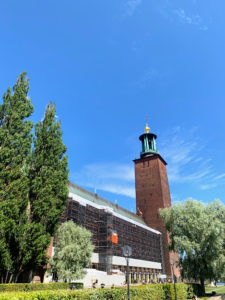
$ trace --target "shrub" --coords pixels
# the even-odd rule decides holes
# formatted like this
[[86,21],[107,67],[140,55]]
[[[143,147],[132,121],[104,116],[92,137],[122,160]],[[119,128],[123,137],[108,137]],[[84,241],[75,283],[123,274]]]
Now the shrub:
[[4,284],[0,284],[0,292],[4,292],[9,291],[9,292],[14,291],[30,291],[49,290],[53,290],[68,289],[69,287],[69,283],[59,282],[55,283],[22,283]]
[[141,286],[137,289],[133,288],[131,289],[131,293],[132,297],[131,298],[136,300],[143,299],[156,300],[165,299],[165,294],[162,285],[143,285],[145,286]]
[[199,296],[197,297],[205,296],[203,295],[202,294],[201,285],[196,283],[189,283],[188,286],[188,297],[189,299],[193,297],[195,295]]
[[72,300],[70,299],[77,300],[87,300],[91,299],[88,292],[84,291],[80,292],[81,291],[72,291],[66,290],[50,291],[44,290],[46,291],[40,291],[20,292],[11,292],[1,293],[0,296],[0,300],[51,300]]
[[[0,294],[0,300],[7,300],[11,299],[16,300],[28,299],[35,300],[48,300],[46,299],[55,300],[73,300],[71,299],[80,300],[127,300],[127,291],[126,286],[122,288],[104,289],[96,289],[69,291],[71,290],[46,291],[36,291],[20,292],[12,293],[8,292]],[[152,285],[131,286],[130,291],[130,295],[132,300],[174,300],[174,290],[173,284],[156,284]],[[187,300],[187,285],[183,284],[176,284],[177,290],[177,295],[179,300]]]
[[69,283],[69,288],[73,290],[74,289],[82,289],[83,287],[83,283],[77,282],[71,282],[73,283]]
[[[188,292],[187,294],[188,286],[186,284],[182,283],[178,283],[176,284],[177,294],[177,299],[182,300],[186,299],[185,300],[187,299]],[[174,289],[173,290],[174,292]],[[173,294],[174,296],[174,293]]]

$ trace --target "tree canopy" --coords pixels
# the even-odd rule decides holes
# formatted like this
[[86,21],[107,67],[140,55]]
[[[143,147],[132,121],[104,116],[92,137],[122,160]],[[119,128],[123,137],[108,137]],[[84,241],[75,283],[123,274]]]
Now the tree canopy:
[[85,276],[84,268],[87,268],[91,262],[91,258],[93,250],[93,246],[91,242],[91,233],[83,227],[76,225],[73,221],[69,221],[64,223],[58,228],[56,236],[56,241],[55,252],[54,256],[50,260],[50,264],[53,271],[57,272],[58,278],[68,281],[81,279]]
[[180,203],[171,207],[160,210],[160,214],[170,235],[171,240],[170,249],[171,250],[179,253],[179,265],[181,268],[181,274],[183,278],[199,281],[201,282],[202,290],[204,293],[204,280],[217,280],[223,276],[225,272],[225,208],[223,204],[218,201],[215,201],[206,205],[202,203],[189,199],[184,204]]
[[31,274],[32,270],[46,262],[46,252],[49,245],[51,236],[54,234],[60,216],[63,211],[68,192],[67,184],[68,176],[66,150],[65,146],[62,141],[62,133],[60,129],[60,123],[55,120],[55,106],[50,103],[47,107],[44,120],[36,124],[35,139],[32,134],[33,124],[30,119],[33,111],[31,100],[28,95],[29,87],[29,81],[26,76],[26,73],[22,73],[18,78],[12,90],[9,87],[3,98],[3,103],[0,107],[0,281],[8,282],[27,281]]
[[68,181],[67,157],[65,156],[66,148],[62,140],[62,133],[59,120],[55,122],[55,104],[49,103],[46,109],[45,115],[43,120],[36,124],[35,129],[35,133],[34,148],[32,154],[32,159],[30,175],[30,194],[31,208],[32,216],[31,214],[32,221],[44,225],[46,230],[50,235],[54,234],[58,219],[61,215],[63,211],[64,205],[68,195],[67,181]]
[[31,131],[34,123],[26,119],[32,115],[33,107],[28,96],[29,87],[29,83],[24,73],[19,76],[17,81],[13,88],[13,92],[9,87],[3,98],[3,103],[0,107],[0,197],[0,209],[1,213],[0,226],[0,234],[1,244],[4,245],[4,251],[0,253],[1,261],[1,265],[0,269],[14,273],[14,276],[20,272],[27,259],[27,253],[24,253],[23,249],[26,242],[27,220],[26,209],[28,204],[29,184],[27,169],[28,162],[31,154],[31,150],[32,136]]

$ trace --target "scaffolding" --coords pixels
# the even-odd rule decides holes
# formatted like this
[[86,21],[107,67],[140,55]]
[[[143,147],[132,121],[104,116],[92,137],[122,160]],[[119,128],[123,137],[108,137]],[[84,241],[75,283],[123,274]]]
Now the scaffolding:
[[[77,224],[82,226],[92,232],[92,242],[94,246],[94,252],[99,253],[99,262],[97,268],[100,270],[110,273],[112,272],[112,260],[113,256],[123,256],[121,248],[125,245],[132,247],[132,258],[155,262],[161,262],[164,269],[161,235],[153,232],[135,224],[131,220],[130,222],[116,216],[110,211],[106,209],[99,209],[90,205],[83,206],[77,201],[68,198],[65,211],[60,220],[60,223],[70,220],[72,220]],[[113,232],[117,232],[118,238],[118,242],[115,246],[109,237]]]
[[113,227],[113,217],[111,213],[107,212],[103,209],[99,211],[99,218],[98,222],[99,226],[98,245],[99,261],[99,269],[108,272],[106,273],[111,273],[112,271],[112,263],[113,249],[113,245],[111,241],[108,237],[109,237],[112,231]]

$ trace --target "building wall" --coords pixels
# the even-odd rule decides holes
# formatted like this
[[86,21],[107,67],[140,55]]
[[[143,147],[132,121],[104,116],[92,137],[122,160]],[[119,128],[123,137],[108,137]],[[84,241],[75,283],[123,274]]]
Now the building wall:
[[[137,261],[146,261],[155,263],[158,271],[161,269],[162,255],[161,257],[160,240],[161,234],[149,228],[145,225],[138,226],[138,223],[131,220],[129,221],[125,218],[119,218],[117,213],[115,216],[112,211],[103,208],[99,209],[90,205],[82,203],[82,204],[75,200],[70,198],[67,202],[65,211],[60,221],[61,223],[72,219],[76,224],[81,225],[92,232],[92,242],[95,247],[94,252],[99,255],[99,261],[94,267],[104,271],[110,272],[110,269],[107,269],[107,265],[111,263],[111,269],[118,264],[114,262],[123,256],[122,252],[122,248],[125,244],[131,246],[133,251],[132,258]],[[114,245],[109,238],[109,236],[112,231],[118,233],[118,244]],[[75,194],[73,198],[77,198]]]
[[161,262],[160,239],[160,235],[144,229],[136,225],[123,220],[117,217],[113,217],[113,229],[117,231],[118,235],[118,244],[114,246],[114,255],[122,256],[122,250],[121,250],[124,245],[128,245],[132,247],[132,257],[136,259],[140,259],[155,262]]

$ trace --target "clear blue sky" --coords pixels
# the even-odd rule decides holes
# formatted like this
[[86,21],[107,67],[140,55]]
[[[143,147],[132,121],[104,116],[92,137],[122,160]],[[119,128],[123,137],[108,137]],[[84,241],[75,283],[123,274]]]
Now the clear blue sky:
[[134,187],[134,172],[132,159],[138,158],[141,147],[138,137],[144,130],[147,115],[151,131],[158,135],[157,144],[159,151],[168,163],[168,171],[172,201],[183,201],[189,197],[206,202],[213,201],[216,197],[225,202],[225,133],[225,1],[187,0],[70,0],[63,1],[2,0],[0,4],[0,55],[1,59],[0,78],[0,94],[2,95],[8,87],[13,85],[18,74],[26,70],[31,80],[30,96],[35,109],[32,119],[35,123],[42,118],[47,104],[50,100],[55,101],[64,134],[64,141],[68,149],[70,178],[74,182],[92,190],[112,201],[118,200],[118,204],[135,211]]

